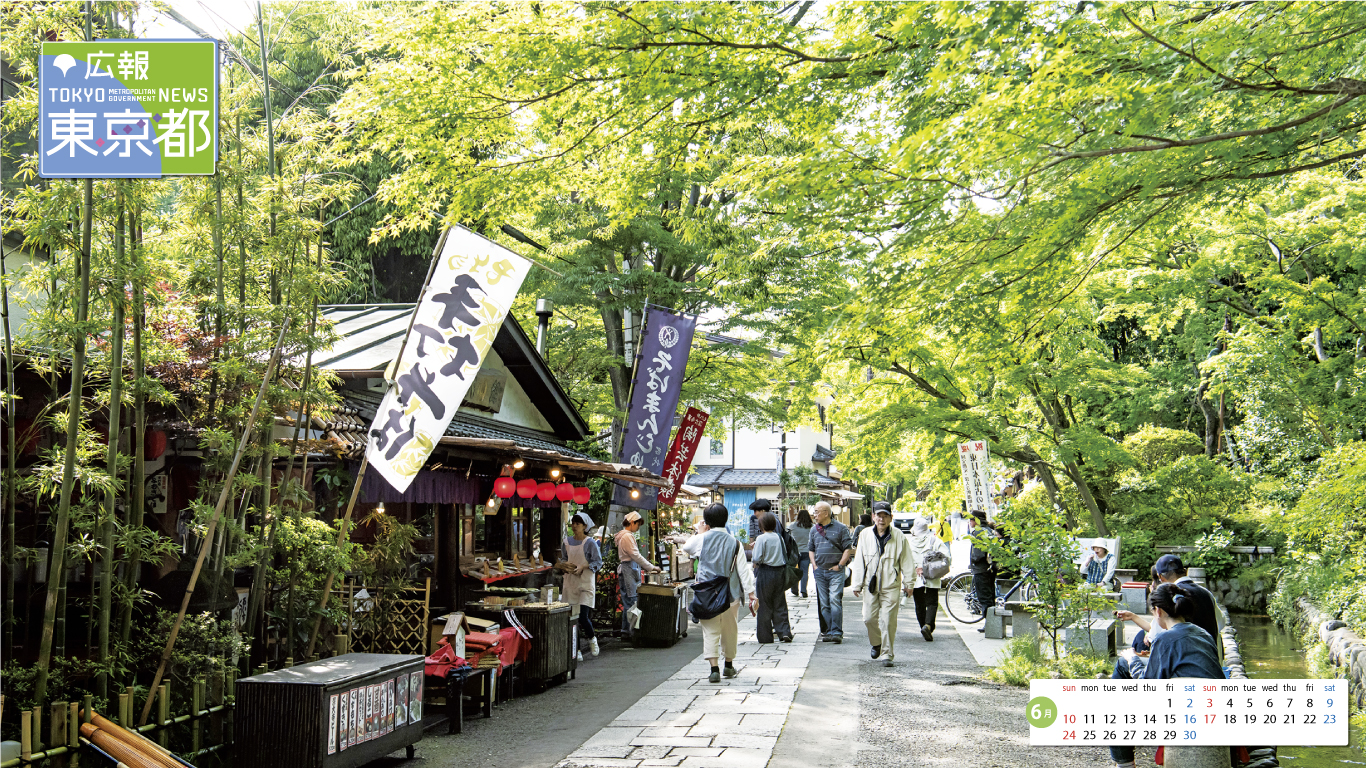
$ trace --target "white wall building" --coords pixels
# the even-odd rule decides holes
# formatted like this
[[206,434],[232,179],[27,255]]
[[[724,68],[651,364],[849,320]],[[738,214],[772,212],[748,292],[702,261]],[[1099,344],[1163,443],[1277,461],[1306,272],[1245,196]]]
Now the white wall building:
[[687,484],[708,489],[731,510],[731,527],[746,526],[750,515],[749,504],[759,498],[778,499],[781,493],[779,471],[805,467],[815,470],[817,478],[816,491],[833,504],[846,505],[849,498],[861,498],[858,494],[843,488],[838,469],[831,464],[836,456],[831,447],[832,425],[821,431],[807,426],[785,431],[779,424],[764,430],[728,424],[725,436],[720,438],[704,438],[693,461]]

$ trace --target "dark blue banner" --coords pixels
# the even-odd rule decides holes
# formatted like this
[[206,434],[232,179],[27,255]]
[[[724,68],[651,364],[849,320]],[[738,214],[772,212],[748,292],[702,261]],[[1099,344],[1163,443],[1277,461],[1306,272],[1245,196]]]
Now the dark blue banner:
[[[697,318],[672,312],[651,306],[647,310],[636,362],[631,401],[619,460],[660,474],[671,443],[671,433]],[[646,509],[656,508],[658,488],[642,486],[639,498],[632,498],[628,489],[616,486],[613,502],[620,505]]]

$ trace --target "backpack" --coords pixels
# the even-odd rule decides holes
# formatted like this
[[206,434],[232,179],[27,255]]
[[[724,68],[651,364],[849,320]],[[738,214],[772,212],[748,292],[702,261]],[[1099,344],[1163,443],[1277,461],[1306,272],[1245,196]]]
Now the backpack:
[[922,567],[922,577],[927,581],[941,578],[949,572],[951,566],[948,557],[942,552],[937,550],[926,555]]
[[800,554],[795,540],[784,525],[778,530],[783,543],[785,558],[785,575],[784,590],[796,589],[800,582]]

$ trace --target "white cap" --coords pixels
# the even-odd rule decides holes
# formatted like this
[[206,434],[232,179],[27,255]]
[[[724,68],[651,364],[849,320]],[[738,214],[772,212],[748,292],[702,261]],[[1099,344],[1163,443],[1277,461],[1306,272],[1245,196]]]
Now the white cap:
[[590,530],[594,528],[595,524],[589,515],[581,511],[576,513],[575,513],[571,519],[571,524],[574,522],[580,522],[585,525],[586,529]]
[[643,520],[642,516],[638,511],[633,511],[625,515],[624,522],[629,524],[630,523],[638,521]]

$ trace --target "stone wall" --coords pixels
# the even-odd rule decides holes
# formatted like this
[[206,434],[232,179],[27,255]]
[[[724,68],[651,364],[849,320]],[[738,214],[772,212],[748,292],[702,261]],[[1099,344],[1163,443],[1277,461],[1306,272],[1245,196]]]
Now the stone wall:
[[1337,667],[1349,683],[1351,693],[1358,707],[1366,705],[1366,641],[1343,622],[1328,615],[1303,596],[1296,601],[1298,622],[1300,631],[1313,630],[1318,640],[1327,646],[1330,663]]
[[1250,580],[1234,577],[1232,578],[1208,581],[1207,585],[1218,601],[1227,608],[1243,612],[1262,613],[1266,610],[1268,594],[1268,585],[1260,579]]
[[1223,614],[1225,625],[1221,633],[1221,640],[1224,652],[1224,663],[1229,669],[1229,679],[1247,679],[1245,665],[1241,657],[1239,644],[1237,638],[1237,630],[1232,624],[1227,607],[1219,604],[1219,609]]

